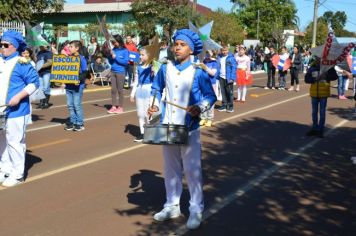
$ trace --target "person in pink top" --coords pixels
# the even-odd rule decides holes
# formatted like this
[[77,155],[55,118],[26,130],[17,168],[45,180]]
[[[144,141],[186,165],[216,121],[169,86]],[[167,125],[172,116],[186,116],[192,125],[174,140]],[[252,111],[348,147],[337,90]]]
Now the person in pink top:
[[246,98],[247,90],[247,85],[253,84],[252,83],[252,77],[250,71],[250,57],[245,54],[246,50],[245,46],[241,45],[239,49],[238,53],[235,54],[235,58],[237,62],[237,81],[236,81],[238,86],[237,95],[237,101],[240,102],[245,102]]
[[[126,35],[126,40],[125,45],[126,49],[130,52],[138,52],[138,50],[135,43],[132,38],[132,36],[128,35],[127,37]],[[134,71],[134,64],[133,60],[129,60],[128,66],[127,66],[128,84],[128,88],[132,87],[131,86],[131,83],[133,79]]]

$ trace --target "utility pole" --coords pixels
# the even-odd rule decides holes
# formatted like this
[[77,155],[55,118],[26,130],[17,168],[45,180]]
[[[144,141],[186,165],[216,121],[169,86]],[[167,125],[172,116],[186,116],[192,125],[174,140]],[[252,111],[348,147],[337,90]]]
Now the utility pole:
[[317,0],[315,0],[314,5],[314,10],[313,27],[313,34],[312,43],[312,47],[316,47],[316,37],[317,27],[318,11],[318,7],[319,1]]
[[260,14],[260,10],[258,10],[257,13],[257,39],[259,39],[259,26]]

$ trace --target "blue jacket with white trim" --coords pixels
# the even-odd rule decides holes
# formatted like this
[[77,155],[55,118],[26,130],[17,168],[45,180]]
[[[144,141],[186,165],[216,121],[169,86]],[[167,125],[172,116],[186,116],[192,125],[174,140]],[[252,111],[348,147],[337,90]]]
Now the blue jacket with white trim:
[[[20,64],[22,63],[17,62],[12,72],[10,79],[7,99],[6,100],[7,105],[11,99],[17,94],[23,90],[28,84],[34,84],[37,89],[39,86],[39,76],[34,68],[31,63],[26,63]],[[9,107],[7,109],[7,118],[14,118],[24,116],[30,114],[30,107],[29,96],[21,100],[17,106]],[[19,55],[20,53],[16,52],[8,57],[2,56],[5,61],[10,59]]]

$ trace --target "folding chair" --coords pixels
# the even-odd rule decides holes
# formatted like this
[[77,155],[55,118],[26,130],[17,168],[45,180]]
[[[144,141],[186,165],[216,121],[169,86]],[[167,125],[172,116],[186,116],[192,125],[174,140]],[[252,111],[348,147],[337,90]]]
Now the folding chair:
[[103,76],[102,76],[101,72],[95,72],[94,69],[93,65],[95,64],[91,63],[90,65],[91,67],[92,73],[93,71],[94,79],[92,80],[92,84],[93,84],[98,80],[100,80],[102,86],[104,86],[104,78],[106,81],[108,86],[109,84],[109,82],[107,78]]

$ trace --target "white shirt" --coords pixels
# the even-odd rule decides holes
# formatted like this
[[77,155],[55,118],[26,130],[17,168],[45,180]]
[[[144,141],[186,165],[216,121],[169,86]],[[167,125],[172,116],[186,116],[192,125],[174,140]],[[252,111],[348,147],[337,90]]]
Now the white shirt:
[[227,56],[223,57],[221,57],[220,61],[221,65],[220,68],[221,66],[220,70],[220,74],[219,76],[224,79],[226,79],[226,62]]

